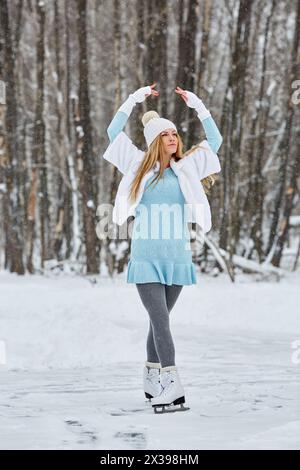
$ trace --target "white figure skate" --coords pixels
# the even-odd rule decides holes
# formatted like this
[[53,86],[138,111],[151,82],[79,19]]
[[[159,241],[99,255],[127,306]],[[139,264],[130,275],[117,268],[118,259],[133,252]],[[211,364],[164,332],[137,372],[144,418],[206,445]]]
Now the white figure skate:
[[[169,366],[161,369],[161,382],[162,390],[159,396],[158,396],[152,400],[152,405],[155,413],[160,413],[180,411],[185,411],[191,408],[184,406],[185,400],[184,390],[180,380],[176,366]],[[176,406],[180,404],[180,407]]]
[[158,396],[161,392],[162,388],[161,389],[160,376],[160,370],[161,366],[160,363],[154,363],[145,361],[145,365],[143,371],[143,378],[144,392],[146,397],[149,401],[153,398]]

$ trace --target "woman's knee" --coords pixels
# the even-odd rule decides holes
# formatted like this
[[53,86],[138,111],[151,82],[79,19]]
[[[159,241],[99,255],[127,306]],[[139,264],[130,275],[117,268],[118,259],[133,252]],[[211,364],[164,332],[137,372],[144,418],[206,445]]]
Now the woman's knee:
[[164,294],[163,284],[157,283],[147,283],[145,284],[136,284],[139,295],[144,306],[149,313],[154,312],[159,309],[166,307],[166,303],[165,299]]

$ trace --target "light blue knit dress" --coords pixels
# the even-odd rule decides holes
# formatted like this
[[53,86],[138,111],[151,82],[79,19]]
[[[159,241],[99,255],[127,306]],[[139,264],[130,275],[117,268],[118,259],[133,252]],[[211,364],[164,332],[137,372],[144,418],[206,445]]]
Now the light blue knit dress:
[[[139,283],[158,282],[169,285],[175,284],[180,285],[197,284],[195,265],[192,261],[192,254],[190,244],[190,237],[184,209],[185,201],[177,177],[170,166],[164,170],[163,176],[158,182],[150,185],[156,175],[148,180],[142,197],[139,204],[136,208],[136,214],[133,227],[130,258],[128,264],[127,283]],[[150,211],[153,204],[157,204],[157,210]]]
[[[170,166],[164,170],[162,178],[151,185],[156,173],[147,182],[141,200],[136,208],[132,234],[131,249],[127,272],[127,283],[139,283],[158,282],[169,285],[175,284],[180,285],[189,285],[197,283],[195,266],[192,260],[192,254],[190,244],[190,238],[184,205],[185,201],[177,177]],[[222,142],[222,138],[212,116],[203,119],[202,123],[208,142],[216,153]],[[107,131],[111,143],[125,125],[129,116],[122,111],[118,111],[111,122]],[[151,209],[151,204],[165,204],[171,208],[175,204],[176,210],[158,211],[159,217],[152,216]],[[170,221],[170,229],[168,229]]]

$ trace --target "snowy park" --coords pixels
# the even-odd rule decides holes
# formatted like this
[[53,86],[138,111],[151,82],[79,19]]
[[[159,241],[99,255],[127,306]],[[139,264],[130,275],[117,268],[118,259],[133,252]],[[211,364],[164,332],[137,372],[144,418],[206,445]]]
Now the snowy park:
[[0,421],[0,449],[300,449],[300,360],[299,273],[289,275],[279,282],[259,282],[253,277],[239,275],[233,284],[225,275],[217,278],[198,274],[198,285],[185,287],[170,315],[176,350],[176,359],[186,391],[186,403],[191,409],[182,413],[155,414],[143,394],[142,375],[148,319],[134,286],[126,286],[122,274],[115,279],[66,275],[22,276],[0,272],[0,327],[2,347]]

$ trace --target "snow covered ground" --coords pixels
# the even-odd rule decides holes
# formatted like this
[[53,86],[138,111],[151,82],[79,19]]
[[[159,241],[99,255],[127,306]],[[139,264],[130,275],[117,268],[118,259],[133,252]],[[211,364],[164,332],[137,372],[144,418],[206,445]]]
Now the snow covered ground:
[[171,314],[171,322],[176,351],[176,360],[186,394],[188,412],[160,415],[155,415],[142,393],[142,372],[148,323],[148,318],[134,285],[125,283],[123,274],[114,280],[66,275],[22,276],[0,272],[0,363],[6,361],[0,368],[0,449],[280,449],[300,449],[300,303],[299,274],[291,275],[280,282],[256,282],[253,277],[239,276],[233,285],[225,275],[217,278],[198,275],[198,285],[185,286]]

